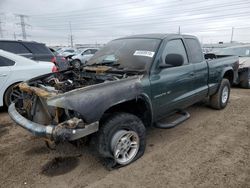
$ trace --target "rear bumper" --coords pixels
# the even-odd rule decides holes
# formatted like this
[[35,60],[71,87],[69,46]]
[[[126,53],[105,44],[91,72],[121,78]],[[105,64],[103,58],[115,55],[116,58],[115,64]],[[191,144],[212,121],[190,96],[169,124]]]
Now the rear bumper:
[[81,138],[98,131],[99,126],[99,122],[95,122],[87,125],[86,124],[84,128],[66,128],[63,124],[63,123],[56,125],[44,125],[33,122],[29,120],[24,117],[17,111],[14,103],[13,103],[8,107],[8,112],[12,120],[16,122],[17,124],[30,132],[34,135],[40,137],[42,137],[57,141],[61,141],[70,140],[68,141],[75,140]]

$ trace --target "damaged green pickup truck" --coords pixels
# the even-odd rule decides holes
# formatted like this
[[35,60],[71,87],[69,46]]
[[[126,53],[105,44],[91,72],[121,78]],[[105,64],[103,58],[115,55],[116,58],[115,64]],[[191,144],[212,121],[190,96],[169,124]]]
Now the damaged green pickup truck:
[[[129,164],[142,156],[145,150],[146,142],[145,126],[152,126],[163,128],[170,128],[188,119],[190,115],[184,109],[193,104],[207,98],[212,108],[223,109],[228,103],[230,92],[230,86],[237,77],[237,72],[239,64],[238,57],[233,56],[211,60],[205,60],[200,45],[196,37],[187,35],[165,34],[149,34],[145,35],[138,35],[117,39],[110,42],[93,56],[86,65],[78,69],[73,69],[41,76],[20,84],[18,89],[22,91],[23,96],[10,105],[8,110],[11,117],[15,122],[35,135],[54,142],[78,140],[88,136],[96,147],[99,154],[113,165],[122,166]],[[169,121],[169,117],[176,117],[173,121]]]

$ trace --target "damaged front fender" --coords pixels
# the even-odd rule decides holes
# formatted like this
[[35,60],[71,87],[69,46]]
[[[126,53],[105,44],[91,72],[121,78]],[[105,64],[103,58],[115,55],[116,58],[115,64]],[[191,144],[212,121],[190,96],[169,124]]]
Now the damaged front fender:
[[47,105],[68,109],[73,110],[79,113],[83,117],[86,122],[93,122],[98,121],[106,110],[115,105],[126,101],[134,99],[142,93],[143,89],[142,90],[141,77],[143,76],[134,76],[126,79],[122,79],[117,81],[107,82],[78,89],[70,91],[66,93],[53,96],[47,99]]

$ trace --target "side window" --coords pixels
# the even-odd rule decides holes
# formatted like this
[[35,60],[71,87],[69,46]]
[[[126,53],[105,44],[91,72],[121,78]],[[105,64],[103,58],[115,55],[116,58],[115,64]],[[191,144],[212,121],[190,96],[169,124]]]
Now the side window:
[[90,49],[85,51],[84,50],[84,55],[88,55],[91,54],[91,50]]
[[7,66],[12,66],[16,63],[15,62],[11,60],[4,57],[0,56],[0,67]]
[[2,41],[4,42],[0,42],[0,49],[10,52],[17,54],[31,53],[29,52],[31,51],[27,51],[29,50],[21,44],[17,42],[8,42]]
[[193,63],[199,63],[203,61],[203,53],[199,42],[198,41],[198,40],[191,38],[186,38],[185,41],[189,50],[190,57],[188,58],[190,58],[190,62]]
[[44,54],[51,55],[51,51],[43,44],[35,43],[24,43],[25,46],[34,54]]
[[95,54],[98,50],[96,49],[91,49],[91,54]]
[[163,58],[164,63],[165,61],[165,57],[169,54],[178,54],[182,56],[184,60],[184,64],[188,64],[188,61],[186,52],[185,48],[181,39],[176,39],[168,41],[165,47],[162,58]]

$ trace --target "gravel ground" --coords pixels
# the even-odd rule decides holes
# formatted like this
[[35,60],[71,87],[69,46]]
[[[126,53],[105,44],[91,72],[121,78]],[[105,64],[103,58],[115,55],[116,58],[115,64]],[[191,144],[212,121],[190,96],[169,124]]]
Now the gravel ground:
[[232,89],[230,102],[226,109],[219,111],[213,110],[203,105],[194,105],[187,110],[192,114],[189,120],[174,128],[165,130],[150,128],[147,132],[147,148],[144,156],[132,164],[128,166],[115,170],[109,171],[104,167],[99,159],[91,152],[91,148],[86,146],[79,148],[75,147],[70,144],[60,144],[56,150],[48,150],[42,139],[37,139],[27,132],[13,123],[8,116],[5,109],[0,111],[0,187],[87,187],[159,187],[224,187],[229,188],[246,187],[250,187],[250,118],[249,114],[250,110],[250,90],[238,89]]

